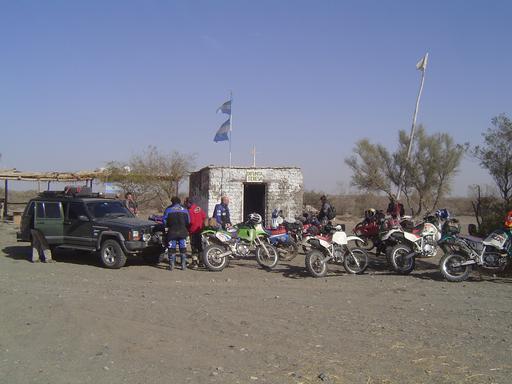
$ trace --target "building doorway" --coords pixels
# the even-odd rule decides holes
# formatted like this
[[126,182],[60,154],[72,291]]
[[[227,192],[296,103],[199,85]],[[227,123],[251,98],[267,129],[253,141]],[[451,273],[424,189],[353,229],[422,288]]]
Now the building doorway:
[[260,183],[245,183],[244,186],[244,195],[243,199],[244,203],[243,210],[243,219],[246,220],[247,216],[251,213],[257,213],[261,215],[265,222],[265,215],[266,209],[265,205],[266,189],[266,184]]

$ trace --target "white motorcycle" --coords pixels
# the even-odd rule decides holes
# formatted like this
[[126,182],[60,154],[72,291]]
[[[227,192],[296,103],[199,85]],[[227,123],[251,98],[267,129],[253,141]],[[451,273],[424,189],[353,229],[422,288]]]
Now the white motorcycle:
[[427,222],[426,221],[418,234],[402,231],[400,242],[391,249],[388,255],[389,261],[393,270],[400,274],[408,274],[414,270],[416,257],[426,257],[430,258],[437,255],[438,247],[438,242],[441,238],[441,232],[437,225]]
[[351,241],[362,243],[362,239],[356,236],[347,236],[342,225],[338,225],[331,230],[329,236],[321,235],[309,237],[307,241],[311,248],[306,255],[305,261],[306,267],[312,276],[317,277],[322,277],[326,275],[327,271],[327,264],[331,262],[343,264],[346,271],[352,274],[361,274],[367,269],[369,261],[366,251],[360,248],[352,248],[347,245]]

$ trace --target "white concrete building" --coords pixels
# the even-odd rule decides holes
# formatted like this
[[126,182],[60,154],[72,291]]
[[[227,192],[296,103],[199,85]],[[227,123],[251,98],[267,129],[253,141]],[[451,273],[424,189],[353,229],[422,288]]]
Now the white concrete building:
[[256,212],[261,214],[266,223],[270,223],[272,210],[276,208],[282,209],[285,218],[292,218],[301,214],[303,206],[303,177],[301,169],[297,167],[233,167],[207,166],[196,172],[193,172],[190,176],[189,194],[198,198],[198,203],[207,213],[211,218],[215,206],[223,195],[228,196],[230,200],[229,204],[232,224],[236,224],[243,221],[249,213]]

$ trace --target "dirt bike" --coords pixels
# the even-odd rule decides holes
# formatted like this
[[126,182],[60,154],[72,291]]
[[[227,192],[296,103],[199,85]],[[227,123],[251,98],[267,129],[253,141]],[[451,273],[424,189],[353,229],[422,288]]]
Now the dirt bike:
[[395,232],[395,238],[398,243],[388,252],[388,261],[393,270],[400,274],[408,274],[414,270],[416,257],[432,257],[436,256],[438,249],[438,242],[441,238],[441,234],[440,229],[436,225],[429,222],[426,222],[421,224],[421,231],[417,233],[402,231],[400,236]]
[[278,253],[280,260],[289,261],[293,259],[297,256],[299,248],[299,244],[302,240],[302,223],[291,223],[285,222],[276,228],[266,228],[269,238],[270,243],[277,248]]
[[470,236],[463,236],[456,234],[442,239],[441,242],[449,247],[451,252],[447,252],[440,261],[440,270],[445,279],[451,282],[459,282],[467,280],[474,266],[499,272],[504,270],[511,261],[512,255],[512,246],[510,246],[512,239],[510,232],[499,229],[492,232],[487,238],[483,239]]
[[365,250],[358,248],[352,248],[348,247],[348,241],[363,241],[356,236],[347,236],[342,225],[338,225],[332,228],[329,235],[317,235],[308,239],[311,249],[306,255],[305,263],[307,269],[312,276],[317,277],[322,277],[326,275],[327,271],[327,264],[331,262],[343,264],[346,271],[353,274],[362,274],[368,266],[368,256]]
[[244,223],[234,226],[231,230],[213,229],[208,229],[202,232],[203,250],[203,261],[206,267],[212,271],[221,271],[228,265],[231,258],[244,258],[249,256],[252,251],[255,251],[256,260],[259,265],[266,269],[271,269],[275,267],[279,260],[278,253],[275,247],[270,244],[268,234],[263,228],[260,223],[255,223],[248,220]]
[[376,257],[381,254],[386,254],[388,247],[391,247],[397,243],[392,238],[392,234],[396,231],[400,231],[402,228],[399,221],[389,217],[385,217],[378,212],[373,220],[365,220],[359,223],[354,227],[353,232],[356,236],[360,237],[363,241],[362,243],[358,243],[357,246],[370,252],[372,249],[376,248]]

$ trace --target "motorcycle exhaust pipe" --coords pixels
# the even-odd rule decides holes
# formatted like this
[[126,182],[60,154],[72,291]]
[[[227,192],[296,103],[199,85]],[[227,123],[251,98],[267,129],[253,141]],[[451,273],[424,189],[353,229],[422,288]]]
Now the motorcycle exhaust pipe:
[[230,256],[232,253],[232,251],[227,251],[217,256],[218,257],[222,257],[222,258]]
[[[463,266],[472,265],[476,264],[476,261],[474,260],[470,260],[466,261],[462,263],[461,262],[459,266]],[[456,266],[455,264],[454,266]]]

